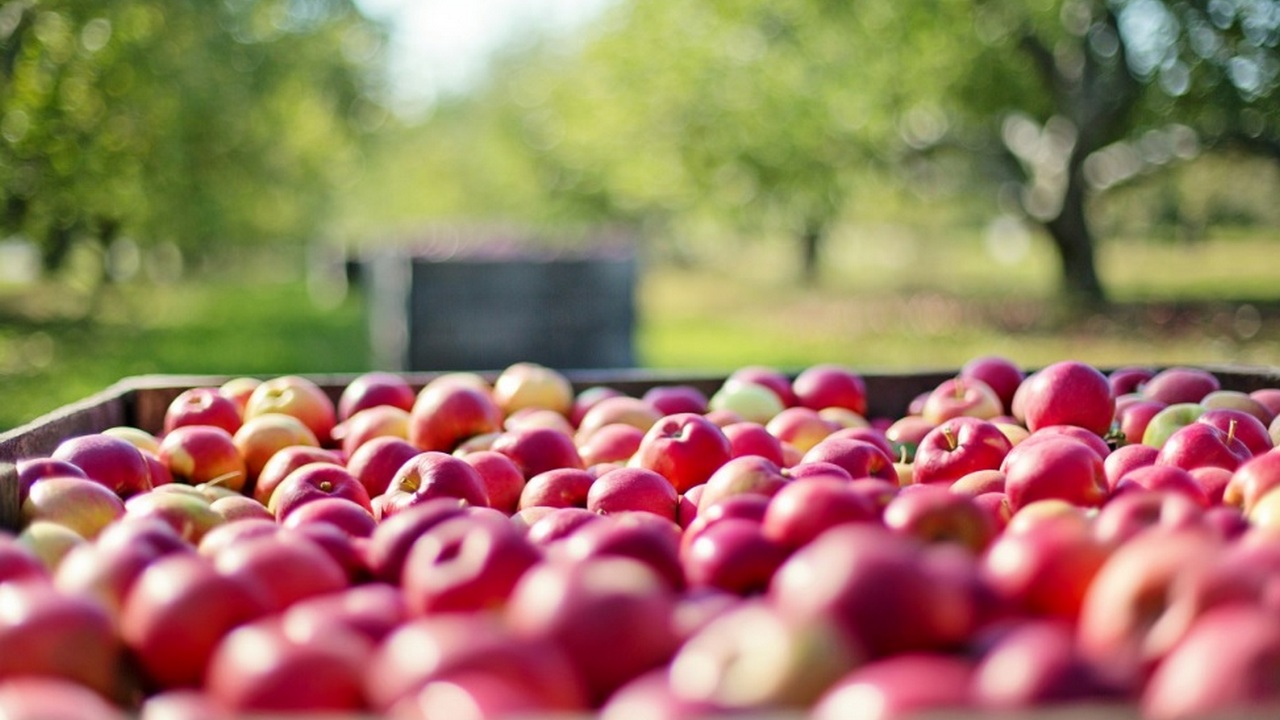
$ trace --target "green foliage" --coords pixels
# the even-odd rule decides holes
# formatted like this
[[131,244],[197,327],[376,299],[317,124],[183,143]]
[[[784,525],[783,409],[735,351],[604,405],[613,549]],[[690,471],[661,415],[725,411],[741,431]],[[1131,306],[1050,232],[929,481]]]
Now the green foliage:
[[0,232],[24,235],[41,245],[47,266],[58,267],[76,239],[106,242],[125,234],[143,245],[170,242],[190,253],[209,252],[219,245],[311,237],[323,227],[329,192],[353,172],[363,128],[377,109],[367,99],[382,32],[356,11],[350,0],[136,0],[36,2],[13,0],[0,4]]

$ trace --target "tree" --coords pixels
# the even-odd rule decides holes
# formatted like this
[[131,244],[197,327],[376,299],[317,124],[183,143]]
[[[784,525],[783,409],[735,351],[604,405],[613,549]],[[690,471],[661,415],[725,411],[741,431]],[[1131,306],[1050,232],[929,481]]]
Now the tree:
[[0,232],[24,235],[40,246],[47,268],[58,268],[73,242],[86,239],[105,244],[125,233],[141,244],[170,242],[189,252],[208,252],[225,245],[310,237],[323,225],[329,192],[351,171],[362,133],[361,118],[373,108],[370,95],[382,30],[357,12],[350,0],[139,0],[35,2],[16,0],[0,8]]

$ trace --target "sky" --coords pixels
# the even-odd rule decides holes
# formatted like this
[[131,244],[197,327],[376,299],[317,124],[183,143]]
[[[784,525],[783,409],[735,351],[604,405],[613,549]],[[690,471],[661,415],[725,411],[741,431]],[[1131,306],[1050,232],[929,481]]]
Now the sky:
[[425,109],[440,95],[464,90],[483,75],[486,59],[508,41],[538,31],[566,32],[595,17],[612,0],[357,0],[357,4],[369,16],[390,21],[392,28],[390,55],[393,89],[399,101],[409,111]]

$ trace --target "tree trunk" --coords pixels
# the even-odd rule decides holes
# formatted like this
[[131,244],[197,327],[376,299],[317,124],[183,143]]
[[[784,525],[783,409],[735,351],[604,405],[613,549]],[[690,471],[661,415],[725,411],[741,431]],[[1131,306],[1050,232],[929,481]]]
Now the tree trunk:
[[806,224],[799,237],[801,253],[801,283],[809,288],[815,286],[819,280],[821,247],[825,234],[823,226],[815,221]]
[[1086,196],[1086,184],[1079,164],[1073,160],[1068,186],[1064,194],[1062,208],[1058,216],[1044,223],[1059,257],[1061,290],[1071,310],[1089,310],[1098,308],[1106,303],[1106,296],[1097,271],[1094,250],[1094,237],[1089,225],[1085,206]]

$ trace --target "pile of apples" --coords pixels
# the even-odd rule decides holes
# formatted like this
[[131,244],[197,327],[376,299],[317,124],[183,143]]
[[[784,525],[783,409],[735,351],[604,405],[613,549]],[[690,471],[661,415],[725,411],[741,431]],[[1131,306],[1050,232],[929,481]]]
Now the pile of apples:
[[710,397],[692,385],[656,384],[638,398],[603,385],[575,388],[561,372],[520,362],[493,376],[448,372],[415,389],[399,375],[371,372],[354,379],[335,400],[308,378],[286,376],[185,390],[169,407],[160,430],[119,427],[63,440],[50,455],[17,463],[24,524],[19,535],[0,533],[0,718],[45,720],[137,717],[146,720],[330,713],[410,719],[570,715],[633,719],[747,715],[885,719],[933,709],[980,714],[1083,704],[1159,720],[1280,706],[1280,390],[1227,391],[1211,372],[1191,367],[1100,369],[1070,359],[1027,373],[1005,357],[983,356],[917,399],[900,418],[868,417],[866,381],[852,368],[821,363],[791,375],[764,366],[740,367]]

